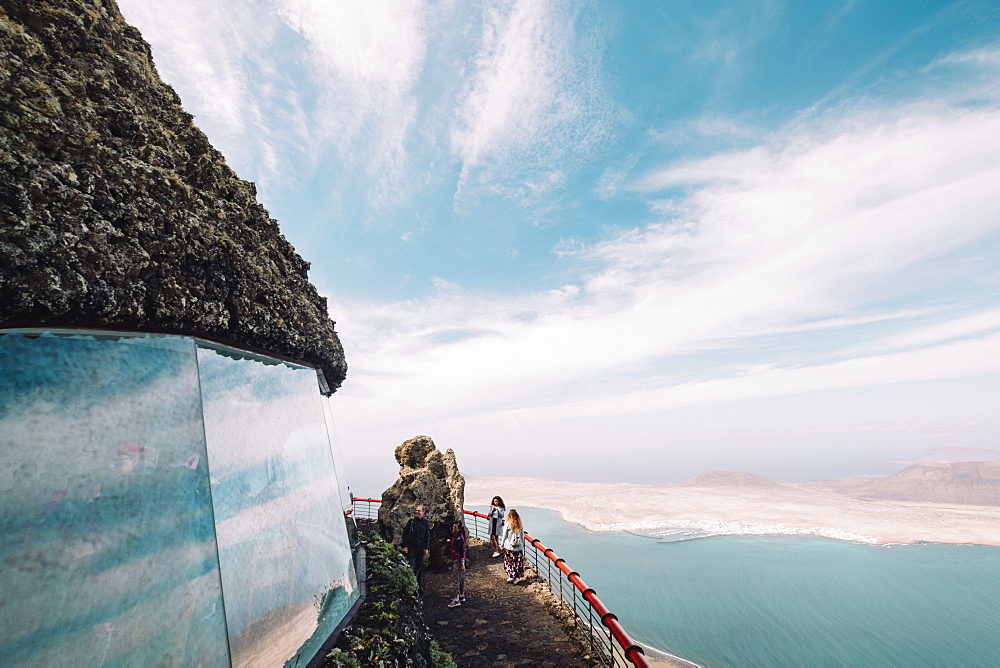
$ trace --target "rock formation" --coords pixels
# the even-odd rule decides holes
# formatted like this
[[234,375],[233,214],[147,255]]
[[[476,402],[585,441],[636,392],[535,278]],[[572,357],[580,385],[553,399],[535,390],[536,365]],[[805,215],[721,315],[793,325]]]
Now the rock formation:
[[979,448],[947,447],[928,450],[921,458],[911,463],[932,464],[966,462],[1000,462],[1000,451],[991,449]]
[[701,473],[690,479],[674,485],[680,487],[734,487],[775,488],[782,486],[778,483],[758,474],[738,471],[709,471]]
[[447,537],[451,522],[456,518],[463,519],[465,481],[458,469],[454,451],[450,449],[443,453],[438,450],[430,437],[422,435],[407,440],[395,449],[395,458],[400,467],[399,478],[391,487],[383,492],[379,518],[382,535],[385,539],[398,545],[401,541],[402,530],[407,520],[412,517],[414,508],[421,504],[425,506],[426,518],[430,524],[433,538],[440,541]]
[[338,388],[346,373],[344,353],[323,299],[307,279],[309,266],[280,234],[277,224],[257,201],[254,184],[239,179],[183,109],[174,90],[159,79],[148,47],[137,30],[126,23],[113,0],[11,0],[0,9],[0,326],[112,329],[187,334],[318,366],[328,394]]
[[870,481],[858,489],[857,494],[865,498],[890,499],[908,501],[1000,506],[1000,462],[951,462],[942,463],[916,464],[889,476]]

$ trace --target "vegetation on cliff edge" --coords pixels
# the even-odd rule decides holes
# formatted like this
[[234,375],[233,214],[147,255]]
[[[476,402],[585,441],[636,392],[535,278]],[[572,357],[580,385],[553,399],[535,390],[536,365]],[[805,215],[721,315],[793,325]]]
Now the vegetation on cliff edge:
[[410,666],[428,666],[450,668],[456,665],[449,654],[442,651],[431,637],[423,619],[422,604],[418,597],[416,580],[404,557],[395,546],[383,540],[373,527],[362,526],[359,537],[366,550],[366,577],[367,593],[365,601],[355,617],[340,635],[334,648],[325,659],[324,666],[350,667],[375,666],[385,667]]

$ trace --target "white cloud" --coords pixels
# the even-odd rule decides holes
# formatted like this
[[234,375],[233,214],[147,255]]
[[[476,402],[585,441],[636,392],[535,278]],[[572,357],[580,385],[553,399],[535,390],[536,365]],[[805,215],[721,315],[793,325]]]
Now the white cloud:
[[691,406],[722,404],[740,401],[840,389],[996,374],[1000,374],[1000,331],[983,337],[881,356],[862,357],[838,362],[802,367],[780,368],[764,365],[732,369],[730,375],[724,378],[687,382],[651,390],[609,394],[556,405],[514,409],[513,413],[523,420],[532,415],[542,415],[546,418],[575,418],[600,415],[624,415],[657,412]]
[[383,169],[398,170],[405,159],[404,145],[414,116],[413,93],[425,61],[428,38],[426,24],[428,9],[422,0],[402,0],[374,3],[336,2],[316,2],[312,0],[281,0],[276,7],[277,14],[305,40],[315,83],[322,96],[315,119],[322,123],[323,136],[338,145],[341,158],[356,160],[359,140],[371,140],[369,133],[375,131],[374,145],[371,149],[369,169],[376,173]]
[[318,3],[311,0],[280,0],[276,11],[290,27],[304,36],[318,58],[318,65],[324,68],[353,94],[361,95],[365,101],[375,99],[392,101],[407,94],[416,83],[424,57],[427,39],[424,29],[425,4],[419,0],[401,0],[377,3],[329,2]]
[[197,125],[210,134],[213,142],[230,158],[247,155],[247,133],[262,113],[259,102],[250,92],[245,54],[255,51],[246,39],[251,35],[256,43],[267,43],[273,38],[275,23],[266,13],[255,12],[249,7],[200,2],[196,0],[172,0],[169,6],[138,0],[120,0],[119,5],[128,22],[139,28],[146,40],[152,44],[155,63],[162,78],[175,86],[183,98],[185,108],[195,113]]
[[651,173],[634,187],[651,194],[684,182],[695,187],[692,195],[674,204],[673,220],[605,242],[592,251],[609,262],[610,270],[598,278],[600,289],[617,278],[643,282],[709,280],[713,285],[728,283],[732,303],[750,305],[764,317],[781,317],[780,310],[793,317],[830,315],[872,289],[891,295],[894,288],[883,283],[902,269],[996,231],[1000,206],[991,186],[1000,181],[1000,163],[991,147],[1000,137],[1000,114],[995,110],[930,110],[905,108],[881,118],[849,118],[813,129],[796,126],[793,132],[776,137],[772,145],[731,153]]
[[565,188],[570,174],[614,131],[613,107],[603,89],[598,25],[585,9],[555,0],[522,1],[511,3],[431,3],[421,0],[364,3],[319,0],[231,1],[209,5],[189,0],[153,3],[122,0],[122,11],[153,45],[162,76],[182,94],[185,106],[238,173],[257,182],[266,201],[272,189],[286,193],[326,172],[340,185],[326,193],[335,208],[355,199],[344,192],[359,190],[374,220],[414,194],[452,178],[456,160],[461,166],[457,190],[489,196],[498,194],[527,205]]
[[[925,326],[914,326],[899,333],[889,335],[871,344],[868,350],[908,350],[962,339],[971,340],[1000,330],[1000,308],[989,308],[978,312]],[[991,355],[986,355],[981,361],[985,369],[1000,360],[1000,348]]]
[[586,153],[598,143],[608,123],[594,122],[598,119],[609,120],[608,104],[600,91],[599,55],[595,49],[583,49],[575,31],[576,15],[562,3],[550,0],[518,0],[512,3],[489,3],[484,11],[481,43],[472,72],[460,97],[457,119],[451,134],[451,149],[462,165],[459,189],[468,183],[476,171],[481,181],[494,180],[493,188],[502,188],[507,171],[529,173],[524,189],[515,189],[524,197],[561,186],[565,175],[550,168],[559,159],[570,159]]
[[[474,293],[438,278],[434,297],[388,305],[330,298],[352,370],[336,401],[360,425],[461,415],[534,414],[571,415],[648,410],[794,393],[995,373],[996,292],[983,294],[991,279],[974,273],[1000,236],[998,49],[991,47],[938,59],[922,73],[939,90],[891,107],[871,100],[848,100],[836,109],[820,102],[786,127],[766,135],[740,116],[706,115],[653,138],[678,143],[693,132],[705,148],[722,142],[747,148],[661,165],[635,176],[636,165],[649,166],[648,146],[606,168],[594,188],[609,210],[624,197],[646,201],[649,221],[584,247],[561,244],[558,280],[533,294]],[[300,0],[205,5],[188,0],[153,3],[122,0],[122,10],[154,45],[158,65],[230,163],[263,164],[277,178],[312,178],[307,169],[286,169],[293,159],[315,166],[332,154],[339,156],[340,193],[358,185],[375,213],[406,196],[408,188],[430,188],[459,162],[458,207],[464,193],[499,193],[529,207],[564,189],[622,119],[603,89],[600,36],[579,6],[552,0],[487,2],[479,24],[467,17],[481,5],[323,2]],[[415,243],[431,234],[408,223],[396,236]],[[936,290],[943,265],[958,291]],[[743,47],[733,42],[714,51],[721,58]],[[475,61],[464,60],[470,42]]]
[[[352,410],[375,417],[387,400],[413,416],[483,415],[505,411],[567,415],[622,414],[757,397],[1000,372],[995,311],[964,314],[953,304],[918,303],[881,311],[879,305],[901,299],[913,287],[899,280],[931,281],[921,268],[942,257],[961,267],[961,254],[1000,232],[1000,203],[995,194],[1000,178],[1000,110],[921,106],[867,111],[854,116],[796,125],[755,148],[655,171],[633,186],[652,196],[682,181],[693,186],[690,195],[674,203],[671,219],[621,234],[578,253],[603,269],[580,278],[582,287],[511,298],[469,294],[450,284],[437,299],[393,305],[335,304],[354,373],[342,391]],[[683,363],[685,356],[711,349],[728,351],[745,362],[711,370],[722,377],[678,382],[648,370]],[[776,363],[790,352],[751,341],[766,334],[804,332],[825,327],[839,328],[837,343],[818,343],[818,350],[792,350],[804,360],[792,367]],[[893,335],[864,328],[892,321]],[[473,336],[435,336],[442,330],[480,333]]]
[[1000,68],[1000,47],[994,44],[970,51],[963,51],[951,53],[937,60],[927,67],[931,71],[941,68],[956,67],[966,72],[970,70],[987,76],[993,83],[993,90],[996,91],[996,75]]
[[573,111],[558,109],[558,92],[572,65],[570,33],[550,2],[516,2],[509,8],[493,4],[484,11],[483,43],[476,60],[477,72],[464,101],[463,117],[466,127],[455,130],[452,137],[453,150],[458,154],[467,169],[475,166],[487,155],[493,152],[526,144],[538,137],[544,125],[552,116]]
[[414,92],[426,60],[428,5],[421,0],[369,3],[281,0],[271,3],[205,3],[187,0],[154,3],[123,0],[121,9],[129,22],[137,26],[152,45],[160,74],[182,94],[185,108],[195,114],[197,123],[240,174],[251,174],[263,187],[288,188],[289,181],[306,175],[329,157],[349,166],[360,165],[370,203],[377,208],[393,200],[410,162],[407,148],[417,108]]

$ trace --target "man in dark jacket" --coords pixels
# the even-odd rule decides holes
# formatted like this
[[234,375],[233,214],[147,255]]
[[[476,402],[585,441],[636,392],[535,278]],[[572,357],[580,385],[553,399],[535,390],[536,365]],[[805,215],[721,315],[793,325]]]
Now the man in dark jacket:
[[402,537],[402,551],[407,557],[408,561],[416,576],[418,587],[418,594],[421,593],[420,587],[425,558],[429,554],[430,534],[430,527],[428,522],[424,517],[425,510],[423,505],[417,505],[414,511],[414,517],[408,520],[403,530]]

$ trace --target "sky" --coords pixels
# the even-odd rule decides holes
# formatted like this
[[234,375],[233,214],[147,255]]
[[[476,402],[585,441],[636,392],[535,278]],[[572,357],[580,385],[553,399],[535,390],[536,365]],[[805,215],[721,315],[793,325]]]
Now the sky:
[[397,478],[393,448],[415,435],[428,434],[442,450],[452,447],[466,476],[519,475],[582,481],[673,483],[707,470],[746,470],[780,480],[892,473],[935,447],[1000,448],[1000,5],[992,0],[817,0],[568,2],[552,1],[118,0],[123,14],[151,43],[155,66],[238,176],[257,185],[260,200],[310,267],[310,279],[327,299],[350,365],[346,381],[331,399],[337,439],[355,495],[378,495]]

